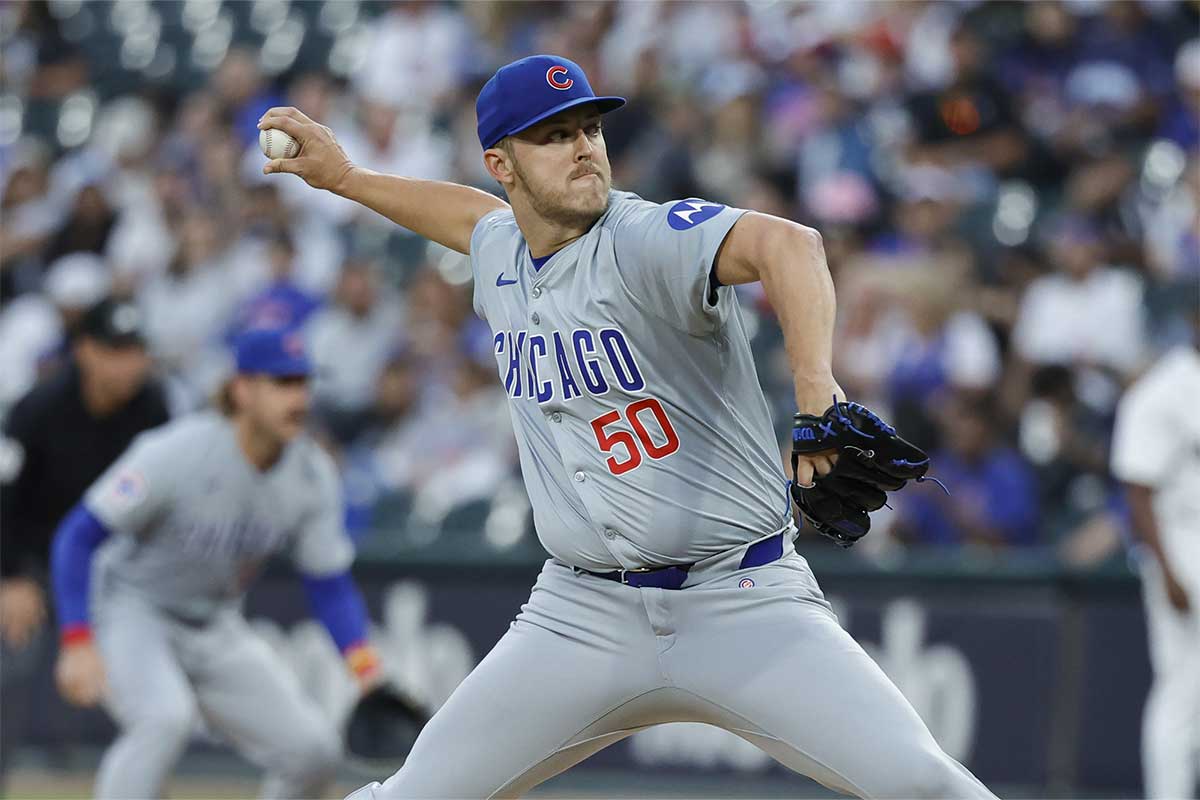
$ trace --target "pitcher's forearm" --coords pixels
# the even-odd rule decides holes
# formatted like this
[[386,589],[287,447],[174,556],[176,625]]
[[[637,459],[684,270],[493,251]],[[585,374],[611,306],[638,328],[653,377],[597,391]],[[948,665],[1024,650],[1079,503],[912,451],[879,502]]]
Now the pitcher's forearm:
[[828,269],[820,236],[812,229],[796,226],[789,229],[780,229],[772,243],[765,246],[759,273],[764,292],[775,310],[784,334],[785,348],[793,375],[797,409],[820,415],[835,396],[845,399],[832,374],[832,354],[836,301],[833,282]]
[[836,298],[820,235],[815,230],[784,219],[751,211],[743,215],[732,227],[718,255],[717,276],[722,284],[734,285],[758,280],[775,311],[784,335],[785,348],[794,378],[797,407],[801,412],[821,415],[836,395],[840,400],[846,399],[831,372]]
[[469,254],[471,235],[479,219],[492,211],[508,207],[505,202],[487,192],[455,183],[408,178],[378,173],[359,167],[349,169],[334,189],[335,193],[369,208],[401,226],[460,253]]

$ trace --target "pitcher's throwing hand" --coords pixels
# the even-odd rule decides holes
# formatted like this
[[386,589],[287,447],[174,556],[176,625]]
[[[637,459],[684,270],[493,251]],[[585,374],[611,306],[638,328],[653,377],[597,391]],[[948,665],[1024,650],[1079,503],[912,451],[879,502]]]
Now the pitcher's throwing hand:
[[294,107],[273,107],[267,111],[258,123],[259,130],[276,129],[281,130],[293,137],[300,145],[299,154],[294,157],[269,160],[263,167],[264,174],[283,173],[297,174],[311,186],[336,192],[347,174],[353,169],[353,165],[336,139],[331,129],[314,121]]

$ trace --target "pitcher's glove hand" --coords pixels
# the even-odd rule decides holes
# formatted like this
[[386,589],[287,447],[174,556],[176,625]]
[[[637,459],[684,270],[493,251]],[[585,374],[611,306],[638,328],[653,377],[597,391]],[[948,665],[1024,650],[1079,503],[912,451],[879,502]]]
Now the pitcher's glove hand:
[[[899,491],[909,480],[922,481],[929,466],[929,457],[924,451],[897,435],[896,431],[864,406],[856,403],[836,401],[821,417],[798,413],[794,417],[791,494],[802,514],[816,530],[844,547],[850,547],[870,530],[869,512],[877,510],[887,502],[886,492]],[[828,475],[814,477],[812,485],[803,486],[796,479],[798,456],[831,449],[837,450],[837,462]]]

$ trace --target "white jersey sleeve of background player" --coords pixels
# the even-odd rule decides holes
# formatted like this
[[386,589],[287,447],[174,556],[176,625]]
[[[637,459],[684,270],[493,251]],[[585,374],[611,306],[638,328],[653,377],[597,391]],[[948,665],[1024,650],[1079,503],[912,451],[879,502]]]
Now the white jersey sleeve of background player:
[[661,204],[655,204],[627,194],[619,194],[615,200],[616,208],[605,226],[611,229],[618,271],[631,297],[646,313],[655,315],[677,328],[696,335],[707,335],[725,323],[735,299],[732,287],[722,287],[710,298],[709,276],[718,252],[730,229],[746,211],[697,199],[690,199]]
[[313,507],[305,517],[291,550],[291,558],[297,571],[307,576],[320,577],[338,574],[349,569],[354,559],[354,546],[345,529],[344,522],[344,508],[339,477],[331,457],[314,442],[306,439],[302,444],[308,451],[305,455],[317,479],[313,499]]
[[1200,417],[1194,413],[1195,398],[1200,396],[1200,355],[1195,348],[1181,347],[1170,352],[1129,389],[1118,408],[1112,451],[1112,472],[1121,481],[1147,486],[1154,490],[1152,502],[1163,545],[1179,577],[1200,589]]
[[1114,475],[1121,481],[1160,489],[1170,477],[1189,441],[1171,421],[1177,417],[1170,409],[1181,400],[1184,387],[1177,382],[1176,353],[1170,353],[1157,365],[1131,386],[1118,405],[1112,444],[1111,467]]
[[118,459],[97,480],[84,495],[84,505],[110,532],[137,536],[148,535],[159,518],[169,509],[173,499],[180,458],[180,426],[172,425],[139,435]]

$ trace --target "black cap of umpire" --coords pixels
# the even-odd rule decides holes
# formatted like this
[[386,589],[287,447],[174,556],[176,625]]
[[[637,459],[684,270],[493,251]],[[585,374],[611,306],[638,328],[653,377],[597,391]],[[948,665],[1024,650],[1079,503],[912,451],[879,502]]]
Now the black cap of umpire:
[[108,346],[116,348],[131,347],[140,347],[145,345],[143,314],[137,306],[129,302],[110,299],[106,299],[89,309],[80,321],[78,334]]

